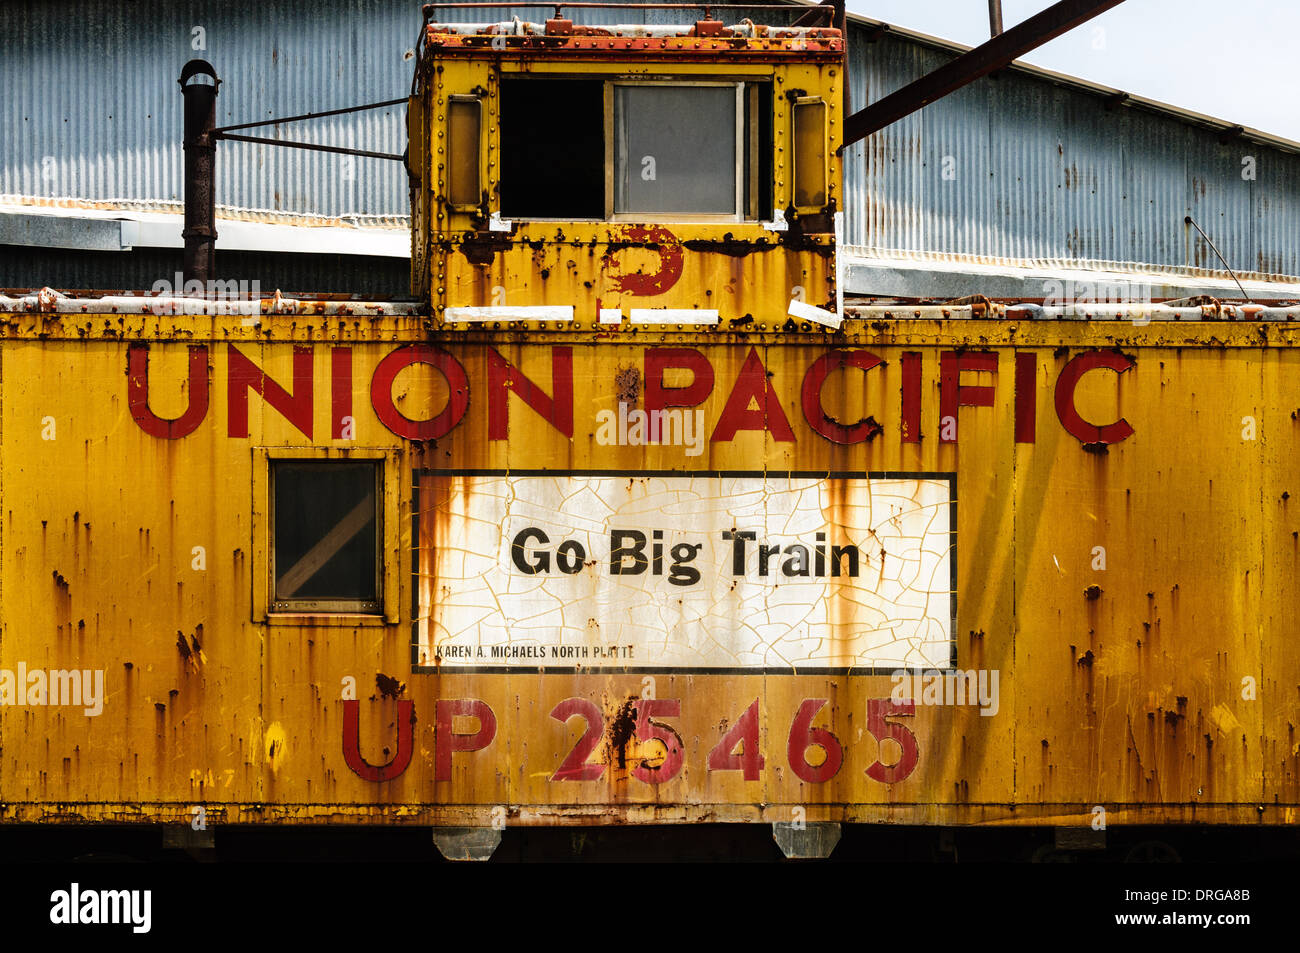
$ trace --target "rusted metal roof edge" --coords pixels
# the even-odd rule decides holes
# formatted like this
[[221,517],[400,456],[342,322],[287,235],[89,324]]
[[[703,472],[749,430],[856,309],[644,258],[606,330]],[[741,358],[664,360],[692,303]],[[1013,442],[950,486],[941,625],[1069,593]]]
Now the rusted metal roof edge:
[[[1206,294],[1220,300],[1243,301],[1237,282],[1225,271],[1191,267],[1160,266],[1147,263],[1073,259],[1010,259],[918,253],[847,245],[840,250],[845,276],[845,294],[875,297],[950,299],[977,293],[992,299],[1059,299],[1114,301],[1154,301]],[[1250,301],[1300,300],[1300,277],[1240,271],[1237,276]]]
[[[183,213],[184,202],[178,200],[113,198],[107,199],[88,199],[71,196],[43,196],[18,193],[0,193],[0,210],[11,212],[27,212],[54,216],[104,213],[115,216],[125,213],[178,216]],[[215,205],[220,220],[313,228],[330,227],[387,230],[410,230],[410,215],[371,213],[356,213],[329,215],[217,204]]]
[[334,296],[306,297],[287,297],[277,291],[273,296],[240,298],[221,294],[224,288],[238,283],[218,281],[208,283],[216,287],[213,296],[157,295],[69,295],[47,287],[33,293],[11,296],[0,292],[0,313],[18,314],[31,313],[58,315],[88,314],[229,316],[240,317],[243,324],[256,325],[262,315],[351,316],[363,317],[419,315],[426,306],[419,300],[364,301]]
[[[866,322],[890,319],[1127,322],[1141,325],[1155,321],[1180,322],[1300,322],[1300,304],[1293,301],[1268,304],[1227,302],[1208,296],[1161,301],[1103,302],[995,300],[976,294],[950,302],[867,299],[846,302],[845,320]],[[0,293],[0,315],[22,316],[35,313],[58,321],[63,316],[93,315],[194,316],[239,318],[240,328],[258,328],[264,316],[379,318],[384,317],[423,317],[424,305],[416,300],[360,301],[334,297],[286,297],[279,293],[267,298],[215,299],[208,297],[132,295],[70,296],[46,287],[33,294],[12,296]],[[537,327],[547,332],[597,331],[607,337],[623,337],[615,332],[577,322],[567,328]],[[815,331],[810,325],[791,322],[771,324],[773,333]],[[480,329],[438,320],[437,331],[470,332]],[[507,333],[530,330],[532,321],[500,322]],[[688,333],[711,333],[712,329],[690,328]],[[722,334],[734,333],[736,329],[720,328]],[[766,324],[756,330],[766,332]]]

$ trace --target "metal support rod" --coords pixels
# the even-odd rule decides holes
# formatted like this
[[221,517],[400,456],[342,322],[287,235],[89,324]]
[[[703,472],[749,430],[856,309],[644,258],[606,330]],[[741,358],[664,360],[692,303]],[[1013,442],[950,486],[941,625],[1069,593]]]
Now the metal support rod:
[[792,23],[791,27],[802,27],[824,18],[828,21],[828,25],[834,28],[841,28],[839,11],[843,9],[842,0],[824,0],[819,5],[811,7]]
[[279,124],[374,109],[397,105],[407,105],[407,98],[401,98],[382,102],[342,108],[300,115],[219,127],[213,130],[216,133],[223,134],[231,131],[262,126]]
[[[215,143],[213,135],[216,98],[220,81],[211,65],[203,60],[194,59],[184,65],[179,81],[184,99],[184,181],[183,274],[186,281],[197,280],[205,285],[215,277],[215,246],[217,235],[215,224]],[[212,84],[186,81],[203,74],[211,78]]]
[[403,155],[369,151],[343,147],[338,147],[291,141],[265,138],[218,132],[213,138],[221,139],[316,151],[399,161],[404,159]]
[[1223,264],[1225,268],[1233,279],[1240,291],[1244,300],[1250,303],[1251,299],[1246,293],[1243,287],[1235,274],[1215,245],[1197,223],[1193,219],[1189,214],[1185,218],[1185,224],[1192,225]]
[[848,117],[844,123],[845,135],[840,150],[981,77],[1006,66],[1019,57],[1077,26],[1120,4],[1124,0],[1061,0],[1052,6],[967,52],[940,68]]
[[995,37],[999,35],[1003,32],[1003,24],[1001,0],[988,0],[989,8],[990,30],[990,36]]

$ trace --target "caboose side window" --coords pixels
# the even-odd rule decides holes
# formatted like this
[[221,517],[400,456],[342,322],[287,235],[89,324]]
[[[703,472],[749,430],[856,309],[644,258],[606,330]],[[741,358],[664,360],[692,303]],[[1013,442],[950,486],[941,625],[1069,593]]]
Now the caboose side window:
[[381,611],[379,534],[377,501],[380,497],[380,466],[376,463],[280,461],[271,463],[272,515],[271,561],[273,580],[272,610],[280,612],[377,612]]
[[739,221],[742,207],[741,144],[743,137],[741,83],[684,85],[622,84],[614,85],[612,155],[614,170],[613,219],[623,219],[675,217],[681,219],[716,217]]
[[605,212],[603,84],[600,80],[530,79],[502,79],[500,97],[501,156],[500,207],[504,219],[601,219]]

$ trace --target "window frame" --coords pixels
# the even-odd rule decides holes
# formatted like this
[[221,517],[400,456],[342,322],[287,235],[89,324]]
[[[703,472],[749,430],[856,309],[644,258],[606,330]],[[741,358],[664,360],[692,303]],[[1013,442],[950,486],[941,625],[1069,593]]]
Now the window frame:
[[[482,158],[484,142],[484,106],[482,97],[476,94],[452,94],[447,97],[447,145],[446,172],[447,204],[453,211],[474,213],[479,210],[482,194],[484,190],[484,176],[482,166]],[[465,157],[474,177],[474,194],[471,202],[457,202],[455,192],[460,170],[453,158],[460,145],[456,140],[456,126],[452,118],[456,106],[472,106],[475,111],[475,129],[473,146]]]
[[805,175],[810,173],[805,170],[803,160],[804,142],[800,132],[800,111],[816,109],[820,120],[819,127],[804,134],[813,136],[821,149],[815,157],[811,174],[815,176],[822,189],[823,199],[828,198],[830,189],[830,171],[828,159],[829,145],[829,131],[827,127],[831,106],[819,95],[806,95],[795,98],[790,105],[790,203],[798,213],[813,214],[820,212],[825,206],[825,201],[821,204],[802,204],[798,202],[799,190]]
[[[252,594],[253,622],[261,624],[374,626],[399,624],[401,595],[400,502],[397,483],[400,472],[396,451],[367,448],[277,448],[254,448]],[[375,466],[376,572],[377,600],[338,600],[324,599],[276,600],[274,484],[274,465],[282,463],[367,463]]]
[[[746,82],[734,80],[698,80],[622,79],[605,79],[606,222],[685,223],[746,223],[745,152]],[[615,207],[617,169],[615,105],[615,90],[619,87],[721,88],[733,87],[735,91],[735,114],[733,177],[734,181],[733,212],[700,214],[678,213],[659,214],[642,212],[616,212]]]

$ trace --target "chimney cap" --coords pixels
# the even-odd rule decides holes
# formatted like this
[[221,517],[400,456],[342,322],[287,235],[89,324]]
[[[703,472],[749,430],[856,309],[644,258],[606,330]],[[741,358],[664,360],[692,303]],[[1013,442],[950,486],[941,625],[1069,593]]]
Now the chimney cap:
[[208,75],[213,81],[213,87],[219,87],[221,81],[218,77],[213,66],[204,59],[192,59],[184,65],[178,82],[182,89],[186,88],[187,81],[197,75]]

